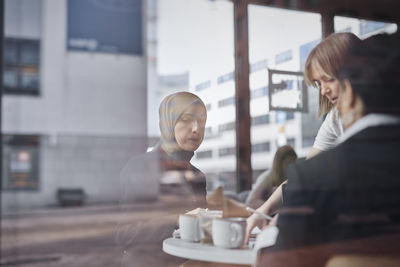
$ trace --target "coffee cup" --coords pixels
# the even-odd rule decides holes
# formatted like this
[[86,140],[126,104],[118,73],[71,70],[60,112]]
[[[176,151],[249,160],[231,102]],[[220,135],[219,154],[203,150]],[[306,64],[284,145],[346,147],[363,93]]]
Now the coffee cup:
[[212,224],[212,236],[214,245],[224,248],[238,248],[243,246],[244,244],[246,229],[246,219],[237,217],[233,218],[219,218],[213,219]]
[[222,218],[222,211],[218,210],[205,210],[198,213],[199,217],[200,235],[200,242],[203,243],[212,243],[212,220],[215,218]]
[[199,218],[198,216],[190,214],[181,214],[179,217],[179,222],[180,236],[182,240],[190,242],[199,242],[200,240]]

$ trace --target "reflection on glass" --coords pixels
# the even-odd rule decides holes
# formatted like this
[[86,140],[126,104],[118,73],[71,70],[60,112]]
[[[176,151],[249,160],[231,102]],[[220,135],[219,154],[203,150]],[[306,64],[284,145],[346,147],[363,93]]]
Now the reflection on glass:
[[5,87],[16,88],[18,87],[18,70],[10,68],[6,68],[4,71],[3,76],[3,82]]

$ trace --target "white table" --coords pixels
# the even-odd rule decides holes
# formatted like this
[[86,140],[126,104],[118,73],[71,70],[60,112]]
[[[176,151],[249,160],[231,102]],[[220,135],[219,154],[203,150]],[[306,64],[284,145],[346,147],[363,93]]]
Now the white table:
[[184,241],[179,238],[168,238],[163,241],[163,251],[171,255],[189,259],[204,261],[236,264],[251,265],[255,262],[256,258],[256,251],[252,249],[248,248],[234,249],[226,249],[217,247],[211,244],[196,243]]

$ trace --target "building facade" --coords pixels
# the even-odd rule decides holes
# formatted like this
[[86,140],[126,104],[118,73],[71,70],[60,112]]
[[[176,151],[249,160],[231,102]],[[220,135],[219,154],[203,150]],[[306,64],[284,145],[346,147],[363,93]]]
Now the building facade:
[[2,114],[3,147],[2,204],[4,211],[57,205],[57,193],[61,190],[83,189],[87,203],[117,202],[119,198],[118,185],[120,169],[131,156],[146,151],[147,129],[146,121],[147,105],[147,66],[145,29],[146,17],[142,1],[105,1],[101,2],[68,0],[6,0],[5,5],[5,39],[3,101]]

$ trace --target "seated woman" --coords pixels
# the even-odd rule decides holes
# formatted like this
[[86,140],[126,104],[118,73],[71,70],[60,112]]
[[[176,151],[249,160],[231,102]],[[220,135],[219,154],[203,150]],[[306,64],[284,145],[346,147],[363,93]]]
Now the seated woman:
[[[289,214],[280,214],[278,221],[280,232],[278,240],[279,246],[285,247],[317,241],[327,241],[343,238],[359,237],[383,231],[381,227],[387,227],[390,222],[394,222],[400,213],[400,182],[399,178],[400,168],[399,162],[400,154],[400,48],[399,36],[382,34],[365,39],[362,44],[351,47],[349,56],[344,62],[340,71],[340,95],[337,106],[343,124],[344,132],[335,148],[309,160],[293,164],[288,167],[286,174],[288,182],[283,194],[283,207],[290,210]],[[306,211],[307,215],[301,221],[294,221],[298,216],[290,215],[297,211]],[[361,227],[367,223],[369,227]]]
[[[157,257],[161,257],[157,262],[166,261],[164,253],[154,253],[160,249],[163,239],[170,237],[177,224],[177,214],[199,207],[205,207],[206,200],[206,182],[204,174],[190,163],[195,151],[201,145],[204,135],[205,125],[207,117],[206,108],[202,100],[197,96],[188,92],[180,92],[167,96],[160,105],[159,111],[161,136],[160,140],[153,150],[142,155],[131,158],[120,173],[121,200],[121,207],[125,212],[118,220],[115,238],[117,243],[121,250],[121,266],[132,266],[132,262],[140,262],[144,266],[153,266],[152,260]],[[151,205],[146,205],[146,210],[132,210],[132,203],[140,201],[155,201],[160,198],[160,183],[167,183],[167,179],[176,186],[169,193],[177,196],[173,200],[166,198]]]
[[198,169],[190,163],[195,151],[201,145],[204,135],[205,125],[207,117],[206,108],[202,100],[197,96],[188,92],[178,92],[164,98],[159,107],[159,121],[161,137],[159,142],[152,151],[138,157],[133,157],[126,165],[121,172],[122,200],[125,204],[137,200],[154,200],[158,198],[160,187],[160,183],[167,179],[176,184],[180,184],[180,193],[185,195],[195,201],[200,201],[200,204],[205,203],[206,191],[206,182],[204,174]]
[[[340,96],[339,71],[344,62],[349,55],[349,47],[359,45],[361,41],[358,37],[351,33],[336,33],[329,36],[320,43],[312,50],[307,59],[305,66],[305,76],[306,82],[310,85],[314,85],[319,92],[319,104],[318,115],[327,115],[319,130],[312,148],[308,154],[307,159],[311,158],[334,147],[339,136],[343,134],[343,129],[341,120],[336,107],[338,99]],[[282,188],[286,181],[281,184],[264,204],[257,209],[259,212],[273,214],[281,206],[282,192]],[[257,225],[259,226],[263,223],[256,214],[248,218],[248,232]]]
[[272,169],[265,171],[259,175],[257,179],[255,184],[249,194],[246,200],[246,205],[253,208],[257,208],[265,202],[276,188],[285,180],[284,175],[284,171],[288,164],[296,160],[297,159],[297,155],[293,148],[288,145],[286,145],[279,148],[276,152],[273,160]]

